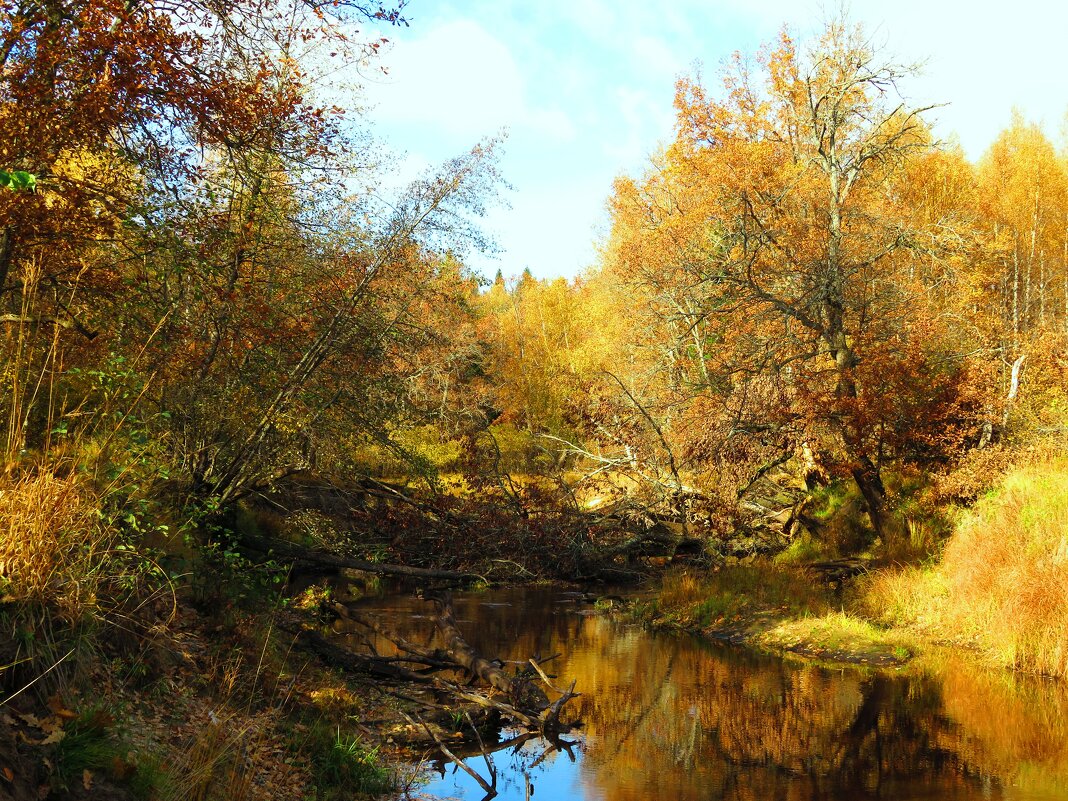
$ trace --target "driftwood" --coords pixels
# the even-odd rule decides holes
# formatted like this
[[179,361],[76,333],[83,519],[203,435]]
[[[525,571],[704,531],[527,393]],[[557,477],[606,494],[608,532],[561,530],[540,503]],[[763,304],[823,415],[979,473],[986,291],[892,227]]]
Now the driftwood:
[[279,622],[278,628],[295,636],[295,644],[316,655],[324,662],[348,672],[365,674],[381,678],[422,683],[432,683],[432,678],[423,673],[419,673],[400,666],[400,662],[418,663],[419,656],[412,659],[371,656],[355,653],[334,643],[316,631]]
[[[420,721],[420,723],[429,736],[435,741],[442,754],[478,782],[486,794],[484,801],[491,799],[497,795],[496,789],[496,771],[483,747],[482,752],[486,759],[487,764],[490,770],[491,782],[487,781],[452,752],[446,744],[436,732],[424,722]],[[412,718],[402,711],[402,715],[414,728],[416,724]]]
[[[438,612],[436,623],[444,644],[443,648],[432,650],[418,645],[388,631],[376,622],[341,607],[336,610],[340,616],[394,642],[401,654],[388,657],[355,653],[335,643],[316,631],[283,620],[278,627],[294,635],[295,644],[314,654],[323,661],[341,669],[396,681],[428,684],[456,699],[496,711],[512,719],[530,732],[538,732],[552,738],[572,727],[560,723],[560,714],[567,702],[576,696],[574,681],[565,692],[553,687],[547,675],[533,659],[534,672],[511,676],[494,663],[477,653],[464,639],[457,626],[448,592],[427,592],[425,596],[435,604]],[[430,675],[441,670],[452,670],[466,673],[488,685],[492,690],[487,694]],[[537,675],[560,697],[551,702],[545,691],[534,682]]]
[[806,567],[818,573],[824,580],[829,582],[842,581],[870,571],[873,564],[872,560],[852,558],[806,563]]
[[470,673],[506,695],[516,708],[539,713],[550,707],[549,699],[543,691],[528,679],[510,677],[500,667],[481,656],[467,643],[460,633],[455,620],[450,595],[445,592],[425,592],[424,597],[434,603],[438,612],[436,623],[444,641],[445,653]]

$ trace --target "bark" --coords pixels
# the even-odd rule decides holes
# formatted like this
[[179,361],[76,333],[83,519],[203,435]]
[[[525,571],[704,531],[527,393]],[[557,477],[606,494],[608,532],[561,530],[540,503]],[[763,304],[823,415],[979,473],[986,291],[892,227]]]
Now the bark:
[[[855,460],[856,465],[851,472],[855,482],[867,505],[872,526],[877,536],[882,536],[882,513],[885,496],[885,490],[878,467],[866,453],[860,433],[852,430],[848,422],[842,422],[840,426],[840,437],[850,457]],[[858,387],[851,373],[856,364],[856,357],[848,343],[844,331],[840,332],[831,342],[831,348],[838,374],[837,396],[854,401],[859,397]]]
[[16,236],[13,226],[9,225],[4,227],[0,235],[0,296],[4,293],[14,253]]
[[1026,359],[1026,354],[1017,358],[1012,365],[1010,379],[1010,386],[1006,398],[1005,407],[1002,420],[1002,429],[1004,430],[1008,425],[1013,408],[1019,391],[1021,376],[1021,370]]
[[434,603],[438,612],[436,623],[444,641],[445,653],[472,674],[508,696],[516,707],[524,711],[531,710],[539,714],[551,706],[545,693],[529,679],[509,677],[500,667],[481,656],[467,643],[458,629],[452,608],[451,597],[447,592],[424,593],[426,598]]
[[853,468],[852,475],[868,507],[869,517],[873,528],[877,536],[882,536],[882,514],[885,496],[885,489],[878,469],[867,456],[862,456],[859,465]]

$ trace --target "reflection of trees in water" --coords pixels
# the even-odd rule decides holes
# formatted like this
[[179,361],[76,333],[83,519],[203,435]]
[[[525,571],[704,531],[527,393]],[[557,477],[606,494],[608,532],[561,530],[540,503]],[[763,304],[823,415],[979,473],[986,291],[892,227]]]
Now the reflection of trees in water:
[[[491,594],[458,594],[454,596],[454,608],[458,626],[470,644],[488,658],[524,660],[536,655],[547,657],[564,650],[563,644],[577,637],[585,622],[585,618],[573,613],[578,604],[552,590],[525,590],[521,591],[498,591]],[[426,647],[439,645],[433,618],[435,614],[433,604],[411,596],[394,596],[387,599],[371,599],[355,606],[359,611],[379,618],[390,629],[406,639]],[[374,644],[383,653],[394,653],[395,649],[386,639],[375,637]],[[556,659],[548,669],[558,668],[561,661]]]
[[968,734],[967,752],[970,761],[980,766],[984,772],[998,776],[1003,783],[1022,787],[1051,798],[1068,798],[1068,683],[1000,670],[989,670],[971,660],[947,653],[939,670],[946,714],[960,725]]
[[[696,646],[692,641],[634,636],[613,637],[609,625],[603,633],[593,624],[584,631],[586,638],[604,633],[607,655],[590,648],[581,649],[581,658],[599,663],[598,679],[578,707],[591,741],[584,768],[587,781],[606,797],[626,801],[651,798],[668,791],[677,799],[783,799],[895,797],[908,786],[916,791],[926,786],[941,797],[972,796],[978,783],[967,763],[952,746],[962,743],[961,731],[942,714],[937,682],[835,672],[760,658],[733,650]],[[568,672],[585,676],[584,668],[571,659]],[[607,664],[614,665],[617,676],[608,675]],[[631,650],[621,652],[620,642],[631,644]]]
[[[1016,784],[1053,798],[1063,797],[1068,773],[1068,690],[1060,684],[1011,678],[963,665],[949,665],[935,677],[896,677],[799,665],[684,638],[659,637],[600,618],[581,618],[552,591],[539,595],[525,594],[458,597],[457,616],[468,639],[487,654],[513,659],[562,653],[549,667],[564,685],[577,678],[583,696],[573,702],[572,714],[585,721],[587,742],[581,771],[590,797],[629,801],[666,797],[687,801],[715,799],[797,801],[913,797],[973,799],[1001,797],[1000,785]],[[406,637],[431,636],[431,620],[407,623]],[[408,608],[429,615],[429,606],[413,600]]]

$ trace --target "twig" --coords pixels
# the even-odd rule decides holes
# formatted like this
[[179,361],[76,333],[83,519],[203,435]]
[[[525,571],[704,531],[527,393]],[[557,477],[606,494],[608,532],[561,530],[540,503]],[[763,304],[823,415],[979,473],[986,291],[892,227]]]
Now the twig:
[[487,766],[494,788],[496,783],[497,773],[495,766],[486,750],[485,746],[480,733],[478,729],[475,725],[469,713],[465,710],[464,715],[476,736],[480,750]]
[[[439,736],[424,722],[420,718],[419,723],[428,734],[433,738],[443,755],[473,778],[482,788],[486,793],[486,799],[490,799],[496,796],[495,783],[496,775],[493,773],[494,784],[487,783],[478,773],[451,752]],[[401,714],[413,727],[418,724],[406,713],[401,710]]]
[[537,662],[533,658],[528,660],[529,663],[543,680],[547,686],[555,692],[561,692],[551,682],[549,676],[545,673]]

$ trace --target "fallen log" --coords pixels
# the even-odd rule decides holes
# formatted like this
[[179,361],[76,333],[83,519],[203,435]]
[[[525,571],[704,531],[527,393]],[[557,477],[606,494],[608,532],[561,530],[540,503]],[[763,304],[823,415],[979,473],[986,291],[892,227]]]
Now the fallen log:
[[535,717],[551,706],[546,693],[528,679],[520,677],[510,677],[500,667],[481,656],[467,643],[458,629],[452,607],[450,594],[446,592],[426,592],[423,597],[433,602],[437,608],[438,615],[436,621],[440,633],[443,639],[445,653],[472,674],[509,697],[514,707],[535,712]]
[[463,583],[485,579],[481,576],[473,573],[373,562],[340,555],[317,549],[306,549],[291,543],[274,540],[255,539],[247,541],[258,550],[303,563],[337,569],[351,569],[383,575],[440,580]]
[[[279,628],[292,634],[297,645],[313,653],[326,663],[343,670],[396,680],[430,684],[454,698],[493,710],[509,717],[528,730],[542,733],[551,739],[572,727],[559,722],[560,713],[566,703],[576,696],[574,681],[565,692],[553,687],[544,671],[532,660],[536,674],[510,676],[496,664],[479,655],[464,639],[457,626],[450,595],[445,591],[428,592],[423,596],[437,605],[436,624],[444,644],[442,648],[431,649],[411,642],[386,630],[375,621],[342,609],[337,610],[341,617],[389,639],[401,653],[396,656],[367,655],[356,653],[334,643],[316,631],[287,620],[279,623]],[[428,674],[440,670],[452,670],[466,673],[488,684],[496,693],[481,694]],[[532,678],[538,674],[559,697],[553,703]]]
[[445,681],[439,678],[435,682],[436,687],[461,700],[472,703],[484,708],[497,711],[511,718],[529,729],[539,731],[541,727],[538,715],[532,716],[497,698],[491,698],[480,693],[470,691]]
[[396,659],[356,654],[331,642],[317,631],[279,623],[278,628],[294,636],[296,644],[319,657],[322,661],[349,672],[362,673],[376,677],[430,684],[433,680],[428,676],[405,668],[398,664]]

